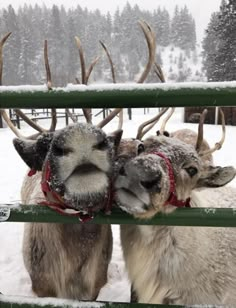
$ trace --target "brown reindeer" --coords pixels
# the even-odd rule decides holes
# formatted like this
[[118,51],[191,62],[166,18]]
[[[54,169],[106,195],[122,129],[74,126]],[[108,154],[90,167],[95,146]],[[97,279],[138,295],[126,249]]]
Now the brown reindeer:
[[[133,290],[139,303],[143,303],[192,305],[193,304],[223,304],[234,305],[236,301],[236,229],[219,228],[156,226],[121,225],[121,242],[126,266]],[[169,213],[179,207],[185,206],[206,207],[232,207],[236,201],[236,190],[229,187],[222,187],[231,181],[236,176],[236,170],[232,167],[210,166],[204,163],[203,157],[205,153],[201,151],[201,138],[197,138],[198,142],[195,147],[175,138],[170,138],[162,135],[147,138],[143,144],[143,150],[139,155],[126,162],[122,168],[116,182],[117,202],[123,210],[140,219],[148,219],[159,212]]]
[[222,128],[222,137],[220,141],[216,143],[212,150],[209,144],[203,137],[203,126],[207,112],[207,109],[204,109],[199,119],[198,133],[197,133],[191,129],[186,128],[177,130],[170,133],[165,130],[166,124],[173,114],[176,108],[171,108],[170,112],[167,116],[162,122],[160,129],[156,132],[157,136],[163,135],[169,137],[175,138],[193,146],[196,145],[196,149],[204,153],[201,157],[205,164],[213,165],[213,157],[212,153],[216,150],[221,149],[225,139],[225,120],[224,113],[220,107],[219,110],[221,116]]
[[[209,145],[207,141],[203,139],[203,124],[207,113],[207,109],[203,110],[202,114],[199,114],[199,129],[198,133],[190,129],[184,128],[186,129],[180,129],[176,131],[170,133],[167,131],[165,129],[166,124],[173,114],[176,108],[171,108],[171,111],[167,117],[163,120],[160,130],[156,131],[157,136],[163,135],[176,138],[188,144],[195,146],[195,143],[197,149],[206,153],[202,157],[203,162],[212,165],[213,163],[213,159],[212,152],[216,150],[221,148],[222,144],[224,143],[225,135],[225,120],[223,112],[221,108],[219,109],[221,117],[222,125],[222,130],[223,132],[221,141],[217,143],[211,151]],[[161,83],[166,83],[165,75],[160,65],[156,61],[154,64],[154,71]],[[136,138],[141,138],[138,134]],[[139,134],[142,133],[140,130]],[[150,128],[154,127],[152,125]],[[143,133],[146,134],[146,132]],[[205,152],[208,151],[208,153]]]

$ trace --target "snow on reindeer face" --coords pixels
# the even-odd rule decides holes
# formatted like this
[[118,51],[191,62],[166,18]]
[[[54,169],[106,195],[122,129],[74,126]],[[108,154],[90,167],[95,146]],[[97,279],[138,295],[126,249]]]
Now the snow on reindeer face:
[[167,203],[170,197],[171,187],[171,178],[168,166],[167,160],[169,161],[173,173],[175,188],[174,193],[179,201],[184,201],[190,197],[192,190],[196,187],[216,187],[225,185],[235,177],[235,169],[232,167],[215,167],[204,164],[200,156],[192,146],[174,138],[162,137],[151,137],[144,141],[145,152],[127,162],[121,172],[116,181],[117,197],[118,202],[121,208],[135,216],[141,218],[147,218],[151,217],[160,211],[164,212],[168,212],[176,208],[173,204]]
[[[70,206],[79,210],[85,210],[86,207],[96,211],[102,208],[104,204],[104,200],[108,191],[112,172],[112,163],[115,150],[114,145],[116,136],[108,136],[100,129],[88,124],[79,123],[74,125],[69,126],[52,134],[44,134],[35,141],[28,142],[17,139],[14,140],[14,144],[18,152],[26,163],[32,168],[44,171],[48,164],[50,167],[50,185],[53,191],[57,192],[65,201]],[[40,147],[44,145],[43,149]],[[40,169],[40,163],[42,164]]]

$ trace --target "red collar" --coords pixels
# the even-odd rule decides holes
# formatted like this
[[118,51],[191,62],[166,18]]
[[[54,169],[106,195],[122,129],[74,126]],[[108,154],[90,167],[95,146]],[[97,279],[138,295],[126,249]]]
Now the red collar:
[[162,153],[154,151],[149,154],[154,154],[164,159],[165,162],[168,170],[169,180],[170,186],[169,197],[165,203],[165,205],[169,205],[168,204],[178,207],[190,207],[190,198],[188,198],[185,200],[178,200],[177,197],[176,192],[176,188],[174,174],[172,166],[170,160]]
[[[46,161],[42,174],[41,189],[44,194],[47,201],[45,201],[38,204],[43,205],[45,205],[60,213],[60,214],[72,216],[78,216],[78,217],[81,222],[85,222],[89,221],[94,218],[93,217],[93,212],[84,214],[83,211],[80,211],[73,208],[66,203],[63,197],[53,190],[51,186],[51,170],[50,165],[48,161]],[[110,188],[105,203],[104,210],[106,214],[110,214],[113,200],[113,190],[111,182],[110,183]],[[31,176],[35,174],[37,172],[34,170],[30,170],[27,176]]]

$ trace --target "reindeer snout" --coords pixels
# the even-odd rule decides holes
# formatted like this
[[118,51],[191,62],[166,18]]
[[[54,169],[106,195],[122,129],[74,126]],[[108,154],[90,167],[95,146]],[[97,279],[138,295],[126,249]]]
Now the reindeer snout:
[[162,177],[162,176],[161,172],[156,172],[158,173],[153,176],[155,177],[151,177],[147,180],[142,181],[141,179],[140,183],[142,187],[143,186],[146,190],[151,191],[160,192],[161,190],[160,185]]
[[[162,168],[151,159],[145,155],[145,159],[141,157],[138,157],[132,160],[120,168],[119,173],[119,180],[127,186],[127,188],[131,188],[133,190],[140,189],[140,191],[145,191],[149,193],[152,192],[161,193],[161,184],[163,175],[162,174]],[[155,163],[155,168],[154,166]]]

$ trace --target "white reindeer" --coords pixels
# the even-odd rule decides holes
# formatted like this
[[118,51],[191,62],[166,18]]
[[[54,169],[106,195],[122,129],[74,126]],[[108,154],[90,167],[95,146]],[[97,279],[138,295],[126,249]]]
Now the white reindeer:
[[[43,134],[35,140],[14,139],[14,145],[18,153],[31,169],[38,172],[34,175],[26,177],[22,187],[22,203],[27,204],[46,204],[65,214],[77,215],[82,221],[91,218],[97,212],[105,208],[108,202],[110,186],[112,179],[112,172],[115,150],[121,136],[120,132],[108,137],[100,128],[87,124],[78,123],[55,132]],[[30,223],[25,225],[23,249],[24,262],[31,279],[33,291],[40,297],[56,297],[87,300],[95,300],[100,290],[107,281],[107,271],[112,251],[112,234],[110,225],[82,224]]]
[[[190,227],[159,226],[121,225],[121,242],[126,265],[134,296],[139,303],[173,304],[191,305],[196,304],[222,304],[235,305],[236,299],[236,229],[224,228]],[[139,219],[149,219],[159,212],[169,213],[179,206],[210,207],[231,207],[236,205],[236,190],[230,187],[222,187],[231,181],[236,176],[236,170],[232,167],[213,167],[203,161],[204,152],[200,152],[201,144],[198,144],[198,151],[192,146],[178,139],[162,136],[155,136],[146,139],[144,143],[143,152],[138,156],[128,161],[120,170],[120,174],[116,181],[117,201],[121,208]]]
[[[22,186],[22,203],[31,204],[43,203],[64,214],[76,215],[82,220],[91,219],[96,212],[110,206],[113,175],[117,171],[117,167],[114,163],[117,149],[121,138],[120,130],[108,136],[100,129],[122,109],[118,109],[113,112],[96,127],[89,124],[75,124],[58,131],[54,132],[56,125],[56,109],[52,113],[52,122],[50,131],[46,132],[24,115],[22,111],[16,110],[20,116],[37,129],[42,134],[35,140],[27,140],[21,136],[12,123],[4,110],[0,111],[4,119],[19,138],[14,140],[14,146],[22,158],[31,169]],[[107,225],[85,224],[64,224],[30,223],[25,225],[23,252],[24,261],[32,282],[32,289],[40,297],[58,297],[85,300],[95,300],[101,288],[107,281],[107,272],[112,250],[112,239],[111,226]],[[142,83],[146,78],[155,60],[155,35],[147,23],[139,22],[147,42],[149,53],[147,64],[137,82]],[[82,80],[85,85],[98,58],[93,62],[87,72],[84,65],[84,57],[79,39],[76,39],[79,50],[82,69]],[[45,41],[45,61],[48,88],[51,89],[51,77],[47,55],[47,45]],[[84,114],[88,122],[91,122],[91,110],[85,109]],[[132,151],[137,151],[140,143],[132,140]],[[73,118],[67,109],[68,114]]]

